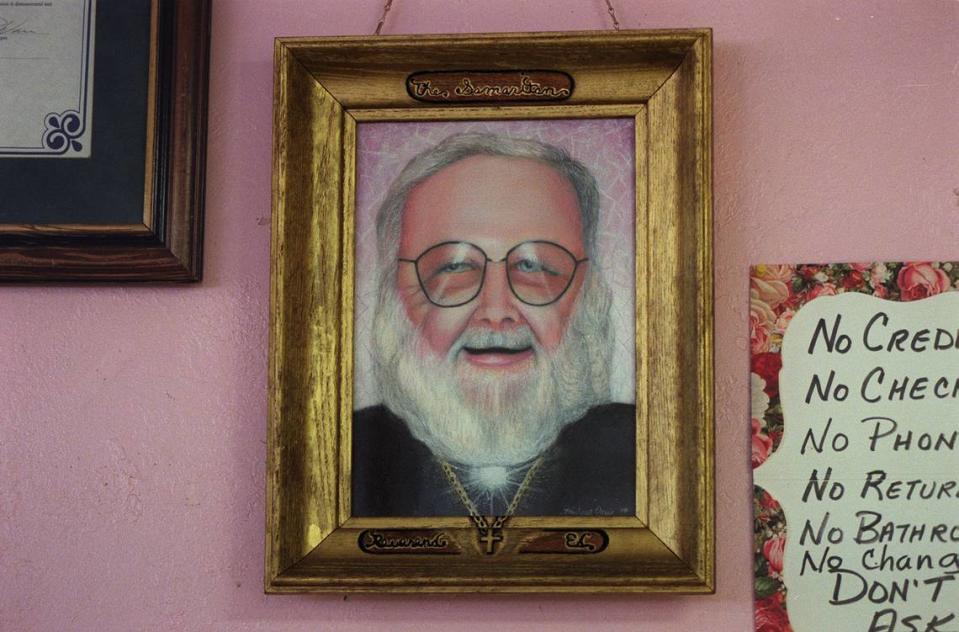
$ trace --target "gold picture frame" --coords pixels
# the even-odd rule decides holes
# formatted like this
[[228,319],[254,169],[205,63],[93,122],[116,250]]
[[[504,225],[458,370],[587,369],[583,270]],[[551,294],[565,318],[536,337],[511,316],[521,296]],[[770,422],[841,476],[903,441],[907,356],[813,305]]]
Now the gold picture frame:
[[[682,30],[519,34],[310,38],[279,38],[275,46],[275,98],[265,590],[272,593],[307,592],[713,592],[715,582],[711,157],[711,30]],[[636,516],[513,517],[495,556],[484,554],[469,518],[359,518],[351,516],[351,442],[353,403],[354,227],[357,123],[371,121],[591,118],[630,117],[635,120],[636,218]],[[592,555],[517,553],[518,544],[546,533],[606,540]],[[361,546],[365,534],[378,529],[434,540],[434,554],[379,554]],[[459,101],[440,90],[416,92],[425,73],[435,73],[438,85],[456,85],[457,76],[494,76],[501,87]],[[528,71],[551,89],[519,90],[507,87],[511,76]]]

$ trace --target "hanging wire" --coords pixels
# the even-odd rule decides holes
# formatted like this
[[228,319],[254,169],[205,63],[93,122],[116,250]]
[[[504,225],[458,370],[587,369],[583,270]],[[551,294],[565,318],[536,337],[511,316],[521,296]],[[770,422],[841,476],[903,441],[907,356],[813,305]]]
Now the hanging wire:
[[612,21],[613,26],[614,30],[619,31],[620,29],[620,24],[617,18],[615,10],[612,4],[611,0],[605,0],[606,2],[608,12]]
[[375,29],[374,35],[380,35],[388,14],[392,6],[394,0],[387,0],[383,8],[383,12],[381,17]]
[[[387,0],[383,8],[383,12],[374,32],[375,35],[380,35],[385,23],[388,14],[391,9],[394,0]],[[607,8],[614,30],[619,31],[621,27],[611,0],[605,0]]]

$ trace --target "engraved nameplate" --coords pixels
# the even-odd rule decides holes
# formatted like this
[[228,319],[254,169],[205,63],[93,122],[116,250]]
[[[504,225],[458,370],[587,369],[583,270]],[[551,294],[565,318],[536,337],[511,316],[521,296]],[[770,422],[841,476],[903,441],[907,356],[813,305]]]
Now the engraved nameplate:
[[538,70],[534,71],[462,71],[420,72],[410,75],[406,82],[407,91],[412,98],[423,102],[440,103],[517,102],[562,101],[571,97],[574,86],[572,77],[564,72]]
[[462,550],[457,543],[453,540],[443,531],[427,529],[423,530],[413,529],[369,529],[361,532],[358,538],[358,546],[362,551],[372,554],[460,554]]
[[519,549],[518,553],[557,554],[592,554],[599,553],[607,548],[609,540],[605,531],[597,529],[556,529],[543,531],[523,543]]

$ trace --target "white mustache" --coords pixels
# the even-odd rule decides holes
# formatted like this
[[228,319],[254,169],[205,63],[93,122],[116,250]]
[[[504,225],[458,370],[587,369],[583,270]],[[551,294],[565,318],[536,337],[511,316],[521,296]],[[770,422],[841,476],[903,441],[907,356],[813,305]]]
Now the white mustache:
[[450,359],[455,358],[464,347],[477,348],[502,347],[506,349],[517,350],[532,347],[538,352],[535,338],[530,328],[524,326],[519,329],[507,331],[496,331],[485,329],[469,329],[463,332],[451,347],[449,354]]

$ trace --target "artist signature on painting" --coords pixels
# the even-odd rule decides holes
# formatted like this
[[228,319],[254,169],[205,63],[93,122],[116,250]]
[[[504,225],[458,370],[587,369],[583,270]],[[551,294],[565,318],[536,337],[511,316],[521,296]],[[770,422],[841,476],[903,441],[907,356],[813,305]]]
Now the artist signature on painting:
[[0,40],[6,39],[10,36],[15,35],[38,35],[39,33],[27,26],[29,20],[11,20],[0,17]]
[[576,507],[564,508],[563,515],[588,516],[607,516],[629,514],[629,508],[621,506],[618,510],[601,506],[593,507]]

